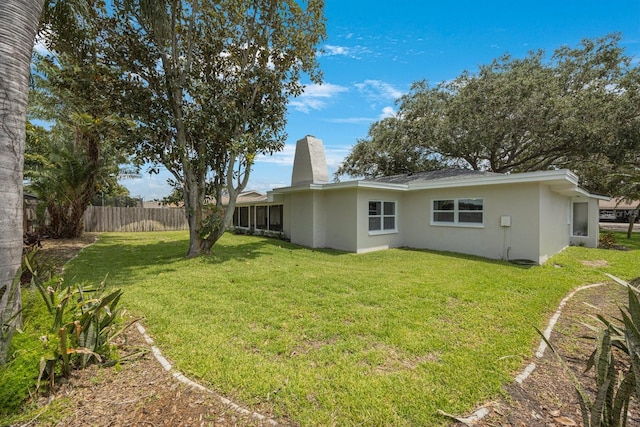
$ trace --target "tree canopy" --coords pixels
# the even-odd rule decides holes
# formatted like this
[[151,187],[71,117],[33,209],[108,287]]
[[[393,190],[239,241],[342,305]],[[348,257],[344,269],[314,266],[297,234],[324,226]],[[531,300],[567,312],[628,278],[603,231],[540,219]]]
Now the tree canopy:
[[[304,72],[315,82],[320,82],[315,46],[325,37],[323,0],[312,0],[302,3],[292,0],[225,0],[215,3],[199,0],[113,0],[113,13],[104,16],[109,28],[104,34],[105,57],[120,70],[121,79],[127,84],[119,111],[138,124],[129,138],[138,159],[162,165],[172,174],[183,194],[190,230],[190,256],[208,252],[231,221],[237,195],[247,184],[255,156],[280,150],[283,146],[286,106],[290,97],[302,93],[301,77]],[[223,191],[229,195],[229,204],[223,212],[221,204]],[[215,200],[215,206],[206,206],[208,200]],[[212,194],[207,194],[206,188],[212,188]]]
[[[85,3],[82,16],[77,13],[70,2],[56,2],[45,9],[44,16],[49,20],[66,18],[66,27],[44,26],[43,37],[48,49],[44,54],[34,53],[29,109],[29,117],[44,120],[53,126],[49,130],[29,128],[26,156],[31,187],[46,204],[49,221],[40,223],[42,231],[54,238],[77,238],[83,231],[82,215],[98,190],[110,181],[109,175],[117,175],[119,164],[127,162],[127,146],[117,143],[128,127],[128,122],[120,118],[114,111],[117,107],[113,95],[122,91],[122,84],[109,65],[103,61],[98,38],[97,14],[102,8],[100,2],[92,9]],[[33,154],[40,154],[41,161],[44,149],[45,161],[34,162]]]
[[431,86],[425,81],[415,83],[408,94],[400,98],[397,116],[372,124],[367,138],[359,140],[336,174],[369,177],[455,166],[465,168],[503,173],[562,168],[574,169],[583,177],[583,184],[591,190],[616,195],[614,189],[622,187],[614,171],[623,168],[638,181],[640,137],[640,71],[619,45],[620,35],[612,35],[594,40],[583,40],[578,48],[560,47],[548,59],[543,51],[535,51],[520,59],[505,55],[480,68],[477,73],[464,72],[458,78]]

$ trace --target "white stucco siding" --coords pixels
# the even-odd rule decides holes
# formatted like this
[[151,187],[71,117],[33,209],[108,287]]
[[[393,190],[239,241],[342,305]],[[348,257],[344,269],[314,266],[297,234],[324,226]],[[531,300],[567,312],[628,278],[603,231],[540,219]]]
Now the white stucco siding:
[[312,192],[301,192],[288,195],[289,209],[290,214],[289,218],[290,222],[290,235],[291,242],[297,244],[309,247],[314,247],[314,215],[315,211],[314,206],[314,196]]
[[290,207],[289,212],[289,235],[292,243],[314,248],[330,248],[348,251],[356,252],[356,204],[355,189],[350,190],[326,192],[319,190],[313,190],[293,193],[288,196],[287,203]]
[[[402,232],[405,228],[403,221],[403,213],[405,209],[403,201],[404,193],[399,191],[387,190],[365,189],[358,189],[357,194],[357,204],[356,208],[357,222],[357,252],[361,253],[403,246],[405,245]],[[393,231],[369,232],[369,201],[395,202],[396,221],[395,219],[396,229]]]
[[329,248],[343,250],[353,252],[357,252],[357,198],[355,189],[346,189],[324,193],[323,207],[325,218],[325,227],[324,246]]
[[540,184],[540,202],[539,209],[540,225],[539,240],[540,250],[539,257],[535,260],[541,263],[546,262],[548,258],[567,247],[569,245],[570,227],[571,197],[553,192],[547,185]]
[[[411,247],[456,252],[498,259],[513,259],[520,258],[537,260],[538,248],[538,186],[534,184],[507,185],[501,185],[429,190],[411,192],[406,195],[403,210],[407,211],[406,220],[403,226],[406,245]],[[469,198],[483,199],[483,222],[481,226],[432,224],[432,209],[434,200],[466,199]],[[508,228],[500,225],[502,216],[508,217],[511,224]]]

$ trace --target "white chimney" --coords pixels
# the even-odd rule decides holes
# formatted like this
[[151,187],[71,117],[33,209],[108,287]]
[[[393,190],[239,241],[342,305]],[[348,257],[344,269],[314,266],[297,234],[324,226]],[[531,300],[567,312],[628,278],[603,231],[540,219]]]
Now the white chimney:
[[327,183],[329,182],[326,158],[322,141],[308,134],[307,136],[297,141],[292,175],[291,186],[302,184],[317,183]]

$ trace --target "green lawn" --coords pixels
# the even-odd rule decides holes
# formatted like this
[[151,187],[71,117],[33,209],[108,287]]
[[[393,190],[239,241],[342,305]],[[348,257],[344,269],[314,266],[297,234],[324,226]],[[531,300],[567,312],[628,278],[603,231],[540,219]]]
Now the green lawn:
[[[302,425],[435,425],[448,423],[436,410],[464,414],[479,404],[500,394],[502,388],[523,366],[539,339],[533,327],[545,328],[548,317],[569,290],[583,284],[605,281],[604,271],[627,279],[640,275],[637,259],[640,235],[630,242],[619,236],[619,243],[632,245],[634,251],[611,251],[570,247],[541,267],[523,268],[501,262],[454,254],[398,249],[358,255],[326,250],[310,250],[276,240],[227,234],[216,245],[211,256],[185,260],[189,236],[184,232],[103,234],[97,243],[83,251],[66,269],[65,281],[100,281],[108,274],[108,284],[125,289],[123,303],[132,314],[145,317],[144,323],[166,355],[187,376],[251,408],[287,418]],[[585,267],[579,260],[608,260],[607,267]]]

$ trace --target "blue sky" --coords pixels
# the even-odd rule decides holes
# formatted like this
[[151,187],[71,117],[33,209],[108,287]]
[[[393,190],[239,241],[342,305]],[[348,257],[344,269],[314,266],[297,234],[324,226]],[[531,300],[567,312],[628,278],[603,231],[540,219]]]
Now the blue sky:
[[[542,49],[549,54],[562,45],[577,46],[582,39],[601,37],[613,32],[620,32],[626,53],[640,63],[640,0],[578,1],[571,0],[505,1],[400,1],[392,2],[349,0],[326,0],[327,38],[323,45],[324,52],[318,60],[325,79],[322,85],[308,85],[304,94],[289,103],[287,128],[288,140],[283,152],[257,158],[247,189],[262,191],[290,185],[295,142],[306,135],[312,135],[323,140],[331,176],[358,139],[366,137],[370,124],[395,112],[397,98],[408,91],[413,82],[424,79],[433,84],[455,78],[465,70],[475,72],[479,65],[488,63],[507,52],[516,57],[525,57],[530,50]],[[123,181],[133,196],[141,196],[146,200],[163,197],[171,191],[166,182],[168,175],[165,171],[156,176],[145,175],[140,179]]]

